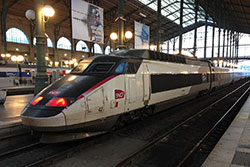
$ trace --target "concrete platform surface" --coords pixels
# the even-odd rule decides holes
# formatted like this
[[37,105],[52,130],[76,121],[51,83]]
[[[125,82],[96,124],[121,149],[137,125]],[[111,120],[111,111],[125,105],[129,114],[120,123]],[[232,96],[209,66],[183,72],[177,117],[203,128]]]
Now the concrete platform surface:
[[20,86],[12,87],[2,88],[2,89],[7,91],[7,94],[8,96],[13,95],[30,94],[33,94],[34,92],[35,85],[34,87],[34,85],[30,85],[28,86]]
[[203,164],[202,167],[237,167],[250,166],[250,95],[247,100],[236,117],[215,147],[206,160]]
[[21,95],[7,96],[7,98],[4,104],[2,105],[0,105],[0,126],[3,126],[7,124],[15,123],[20,122],[20,115],[23,109],[27,104],[33,97],[33,94],[28,94],[26,95]]

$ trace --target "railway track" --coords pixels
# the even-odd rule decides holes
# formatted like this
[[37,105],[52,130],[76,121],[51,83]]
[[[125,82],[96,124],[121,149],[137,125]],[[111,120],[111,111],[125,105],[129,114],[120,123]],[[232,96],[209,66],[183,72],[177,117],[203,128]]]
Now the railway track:
[[[204,160],[209,153],[213,147],[210,146],[210,151],[208,151],[208,148],[202,149],[209,146],[208,145],[212,145],[214,146],[226,129],[237,113],[238,109],[244,104],[244,102],[249,95],[249,80],[248,82],[214,102],[205,108],[201,110],[187,119],[161,135],[145,145],[136,152],[119,163],[118,163],[117,167],[132,166],[167,166],[200,166],[204,162],[200,159],[198,163],[194,161],[202,156],[203,161]],[[205,125],[201,126],[202,122],[207,118],[210,122],[209,118],[213,115],[212,119],[216,115],[213,113],[220,111],[220,113],[225,112],[218,117],[218,121],[215,123],[207,130],[200,135],[198,141],[196,135],[189,132],[197,132]],[[225,105],[229,105],[232,99],[238,98],[229,108],[226,108]],[[213,142],[208,140],[212,138]],[[217,140],[215,140],[214,133]],[[197,140],[194,142],[194,138]]]
[[243,105],[250,93],[250,86],[240,97],[226,112],[216,123],[193,148],[178,165],[179,166],[201,166],[206,157],[207,157],[209,151],[210,154],[215,145],[219,140],[222,135],[223,135],[227,128],[233,120],[238,112],[237,113],[237,109],[241,107]]
[[14,150],[18,150],[20,151],[26,147],[27,146],[33,144],[37,142],[39,138],[39,134],[31,134],[31,132],[23,127],[21,123],[16,123],[10,125],[4,126],[0,128],[0,159],[5,156],[11,154]]
[[94,144],[103,140],[105,140],[105,135],[101,135],[94,139],[88,138],[90,139],[81,140],[73,142],[53,144],[43,144],[39,142],[28,144],[22,147],[16,148],[6,152],[0,154],[0,166],[13,166],[11,167],[18,166],[32,167],[35,166],[43,166],[57,161],[63,158],[65,158],[69,156],[74,153],[78,152]]
[[[157,114],[143,121],[136,121],[128,126],[111,133],[88,139],[75,142],[49,145],[41,145],[38,143],[22,149],[7,153],[0,158],[0,166],[42,166],[59,162],[63,159],[67,159],[72,156],[90,149],[89,147],[103,143],[107,141],[113,141],[115,136],[121,136],[125,138],[131,137],[132,138],[142,139],[148,143],[143,148],[138,146],[138,147],[135,151],[131,153],[129,157],[118,162],[110,166],[133,166],[134,164],[138,166],[148,166],[144,163],[148,163],[144,158],[153,150],[157,148],[159,143],[167,144],[171,140],[176,142],[177,145],[180,141],[171,139],[178,139],[178,135],[188,130],[188,128],[192,127],[191,124],[196,124],[202,117],[208,113],[212,106],[218,107],[216,103],[211,100],[216,99],[217,102],[221,101],[222,103],[221,97],[226,98],[228,93],[222,93],[224,90],[219,90],[216,95],[214,94],[191,101],[181,105],[162,113]],[[192,157],[197,154],[195,149],[182,164],[180,164],[184,158],[194,147],[189,147],[189,151],[185,150],[185,155],[177,155],[181,158],[177,161],[173,160],[172,163],[176,165],[185,166],[186,163],[192,162]],[[233,93],[232,90],[236,89],[240,84],[236,84],[226,91]],[[166,149],[171,153],[165,154],[165,161],[169,154],[175,155],[170,149]],[[210,108],[204,109],[204,106],[207,106],[207,103],[211,103]],[[146,128],[150,129],[147,135],[143,132]],[[197,111],[192,111],[195,109],[189,106],[196,105]],[[111,161],[112,158],[105,154],[106,158]],[[197,112],[203,110],[204,110],[203,114]],[[118,148],[125,151],[127,148]],[[190,123],[183,121],[189,119]],[[208,98],[205,103],[203,99]],[[190,141],[185,139],[186,143]],[[197,116],[193,116],[195,112]],[[163,121],[158,119],[166,119]],[[208,97],[213,96],[213,99]],[[142,128],[144,129],[138,129],[138,127]],[[192,135],[188,134],[187,137]],[[172,165],[164,165],[165,166],[170,166]],[[182,118],[179,118],[181,114]],[[203,137],[200,137],[199,141]]]

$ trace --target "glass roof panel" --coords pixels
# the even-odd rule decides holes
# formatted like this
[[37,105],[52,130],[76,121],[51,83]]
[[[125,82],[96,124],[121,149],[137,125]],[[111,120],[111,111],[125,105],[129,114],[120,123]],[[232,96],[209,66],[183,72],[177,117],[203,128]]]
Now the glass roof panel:
[[[162,0],[161,3],[162,9],[161,11],[162,15],[166,17],[170,20],[174,22],[179,25],[180,23],[180,0]],[[195,4],[194,0],[184,0],[183,9],[184,7],[183,14],[183,26],[185,29],[185,27],[195,23]],[[198,17],[198,21],[205,21],[205,13],[203,9],[199,5]],[[148,6],[155,11],[157,11],[157,1],[155,1],[149,5]],[[153,1],[151,0],[137,0],[140,2],[144,4],[147,4]]]

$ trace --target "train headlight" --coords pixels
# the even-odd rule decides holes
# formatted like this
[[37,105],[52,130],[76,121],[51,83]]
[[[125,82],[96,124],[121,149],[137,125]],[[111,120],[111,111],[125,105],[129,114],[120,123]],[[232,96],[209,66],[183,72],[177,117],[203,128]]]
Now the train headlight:
[[46,105],[46,106],[59,107],[64,107],[68,106],[68,103],[65,98],[54,98],[50,100]]
[[40,102],[43,98],[42,96],[39,96],[30,103],[33,105],[35,105]]

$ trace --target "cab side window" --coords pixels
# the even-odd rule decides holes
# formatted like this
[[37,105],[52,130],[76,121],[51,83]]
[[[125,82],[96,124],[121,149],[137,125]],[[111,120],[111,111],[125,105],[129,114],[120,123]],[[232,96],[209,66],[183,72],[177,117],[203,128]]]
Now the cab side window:
[[136,74],[139,68],[141,63],[139,62],[128,62],[127,70],[126,73],[129,74]]

